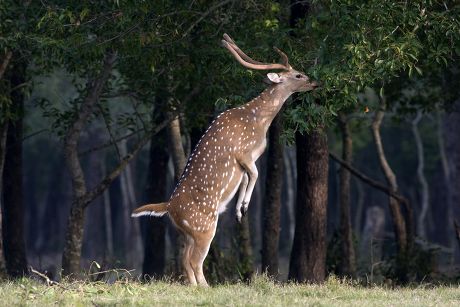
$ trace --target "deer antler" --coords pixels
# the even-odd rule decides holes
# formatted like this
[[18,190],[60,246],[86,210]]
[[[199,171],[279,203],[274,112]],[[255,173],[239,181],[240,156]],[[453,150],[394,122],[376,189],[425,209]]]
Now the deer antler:
[[268,63],[264,63],[256,61],[251,58],[242,51],[231,38],[228,34],[224,34],[222,42],[223,46],[227,48],[233,55],[237,59],[239,63],[248,68],[258,70],[268,70],[275,69],[290,70],[291,68],[288,62],[288,57],[282,51],[275,47],[274,48],[277,53],[279,53],[282,59],[282,64],[276,63],[272,64]]

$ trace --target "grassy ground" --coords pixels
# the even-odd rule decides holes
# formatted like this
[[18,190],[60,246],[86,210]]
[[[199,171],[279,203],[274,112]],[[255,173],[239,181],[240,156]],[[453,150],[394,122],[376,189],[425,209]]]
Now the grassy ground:
[[146,284],[131,281],[108,284],[100,282],[64,282],[57,285],[49,286],[30,279],[25,279],[14,282],[6,282],[0,283],[0,306],[26,305],[39,306],[48,305],[71,306],[90,306],[160,305],[177,306],[189,305],[202,306],[296,306],[345,306],[349,305],[358,306],[460,306],[460,286],[432,286],[428,285],[393,289],[382,287],[364,287],[340,281],[332,277],[322,286],[313,285],[276,284],[263,277],[258,277],[249,284],[220,285],[209,288],[190,287],[174,283],[162,282],[154,282]]

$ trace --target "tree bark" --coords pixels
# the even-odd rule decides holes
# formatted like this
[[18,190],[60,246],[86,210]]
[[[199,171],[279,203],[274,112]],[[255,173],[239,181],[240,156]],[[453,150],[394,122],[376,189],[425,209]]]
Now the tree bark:
[[[445,140],[446,136],[445,134],[446,132],[443,126],[443,123],[440,112],[438,109],[436,118],[437,122],[437,136],[439,151],[440,159],[442,167],[442,172],[444,180],[446,205],[447,209],[444,216],[447,223],[447,234],[452,233],[454,224],[454,209],[452,195],[453,195],[452,191],[451,172],[449,162],[447,157]],[[453,251],[450,258],[450,264],[454,264],[456,247],[455,240],[455,236],[451,236],[447,235],[447,241],[450,247]],[[459,144],[454,138],[453,142]],[[443,121],[447,123],[447,120]]]
[[242,217],[241,223],[237,223],[236,228],[236,232],[238,235],[237,241],[240,247],[238,250],[239,254],[240,273],[244,280],[250,280],[254,273],[253,264],[253,256],[252,251],[250,230],[248,214]]
[[83,199],[87,193],[85,178],[78,155],[78,143],[80,134],[99,99],[103,89],[112,72],[112,68],[116,58],[116,54],[108,51],[105,56],[104,63],[101,73],[89,86],[88,93],[83,102],[79,110],[64,139],[64,152],[67,165],[71,176],[73,192],[73,200],[68,221],[64,250],[62,258],[62,273],[65,275],[74,275],[75,277],[79,276],[81,251],[83,235],[84,217],[84,208],[86,204]]
[[426,221],[427,214],[429,207],[429,189],[427,181],[424,172],[425,163],[424,158],[424,149],[418,126],[419,122],[423,118],[420,110],[412,123],[412,130],[416,144],[418,165],[417,168],[417,177],[421,187],[421,207],[420,212],[418,216],[418,224],[417,222],[418,233],[421,238],[426,239],[427,235],[426,230]]
[[[11,94],[13,112],[16,116],[16,120],[10,120],[8,127],[6,145],[6,151],[3,176],[3,229],[4,249],[6,264],[6,268],[9,275],[15,278],[24,276],[28,272],[25,246],[24,225],[23,195],[22,174],[22,149],[23,127],[23,111],[24,97],[21,91],[15,90]],[[12,72],[10,81],[13,88],[25,82],[25,73],[26,65],[23,63],[16,63]]]
[[289,279],[299,282],[308,282],[319,283],[325,281],[326,271],[326,228],[327,208],[328,186],[328,153],[327,138],[325,132],[321,129],[317,129],[306,135],[302,135],[296,132],[297,168],[297,197],[296,220],[294,239],[291,255],[289,273]]
[[[186,162],[185,152],[183,146],[181,133],[180,120],[177,118],[171,121],[170,121],[167,127],[169,147],[173,159],[174,173],[175,184],[177,185],[185,168]],[[181,274],[183,269],[181,262],[183,252],[185,244],[185,239],[181,233],[175,232],[173,233],[177,235],[176,238],[176,245],[174,250],[175,266],[176,273]]]
[[6,150],[6,143],[8,127],[8,121],[0,118],[0,280],[6,277],[6,267],[5,256],[3,250],[4,249],[3,244],[3,237],[2,233],[3,213],[2,207],[3,207],[2,201],[3,179],[3,175],[4,165]]
[[[353,241],[353,236],[350,212],[350,180],[351,174],[345,167],[341,167],[339,171],[339,176],[340,180],[339,185],[340,221],[341,249],[341,261],[339,265],[339,271],[342,276],[350,276],[352,277],[356,275],[356,266],[355,251]],[[352,160],[352,139],[349,124],[345,114],[339,114],[339,125],[342,137],[342,158],[346,163],[351,164]]]
[[8,50],[6,52],[2,61],[0,64],[0,80],[2,79],[12,58],[12,52]]
[[[2,235],[3,231],[2,224],[3,220],[2,218],[3,214],[2,205],[3,174],[6,151],[6,143],[8,127],[8,120],[3,114],[0,118],[0,279],[6,276],[6,267],[5,256],[3,250],[3,237]],[[8,66],[12,57],[12,51],[7,51],[0,65],[0,81],[1,81]]]
[[[142,254],[143,250],[139,219],[131,219],[131,211],[137,206],[136,196],[134,190],[134,185],[135,185],[132,174],[131,165],[127,165],[120,175],[120,190],[122,197],[122,205],[124,230],[124,246],[125,250],[124,253],[125,263],[128,268],[133,268],[142,262]],[[120,152],[122,156],[126,156],[128,154],[127,141],[123,140],[120,144]]]
[[278,252],[280,229],[280,219],[281,197],[283,174],[283,145],[280,139],[280,135],[282,131],[282,127],[281,114],[278,114],[274,119],[269,129],[267,168],[265,195],[265,203],[263,206],[263,223],[262,246],[262,271],[266,272],[267,274],[276,278],[278,275]]
[[[166,132],[161,132],[156,137],[151,139],[150,154],[148,177],[146,192],[148,203],[155,203],[164,201],[166,196],[167,174],[167,165],[169,156],[166,144],[167,137]],[[143,275],[155,278],[160,278],[164,274],[166,258],[165,255],[165,222],[164,217],[156,218],[149,218],[147,222],[146,233],[144,245]]]
[[167,128],[168,134],[169,146],[171,154],[173,158],[174,172],[175,182],[177,183],[181,177],[182,173],[185,168],[186,162],[185,152],[183,147],[181,134],[180,119],[176,118],[169,123]]
[[[447,187],[447,195],[448,201],[451,208],[450,216],[447,217],[449,230],[451,233],[452,243],[454,243],[457,236],[456,229],[454,226],[455,217],[460,224],[459,216],[460,217],[460,191],[460,136],[458,132],[460,128],[460,98],[453,103],[453,109],[448,113],[443,116],[443,124],[442,131],[445,143],[443,147],[445,154],[445,159],[443,168]],[[454,261],[460,259],[460,250],[459,245],[456,244],[452,246],[455,247],[454,257]]]
[[[380,128],[385,112],[386,104],[382,98],[381,108],[376,111],[374,119],[372,123],[372,132],[381,168],[384,174],[389,186],[393,192],[398,192],[398,187],[396,177],[394,173],[389,165],[385,155],[380,133]],[[402,213],[399,202],[394,197],[389,197],[389,203],[391,215],[393,223],[394,231],[399,252],[404,253],[406,252],[408,240],[406,227],[406,222]]]

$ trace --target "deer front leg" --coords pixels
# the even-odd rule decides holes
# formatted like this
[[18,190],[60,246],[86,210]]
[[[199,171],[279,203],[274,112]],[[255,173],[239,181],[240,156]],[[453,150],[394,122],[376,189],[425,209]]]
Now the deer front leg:
[[242,179],[239,190],[239,195],[237,200],[236,211],[237,221],[240,222],[241,222],[242,215],[241,208],[243,205],[243,201],[246,194],[247,189],[249,180],[247,173],[245,172]]
[[248,176],[249,181],[247,187],[246,192],[243,198],[242,204],[243,208],[243,212],[242,210],[243,215],[247,212],[248,206],[254,189],[258,176],[258,171],[255,162],[250,160],[250,161],[243,160],[238,162],[240,163],[240,164],[246,172]]

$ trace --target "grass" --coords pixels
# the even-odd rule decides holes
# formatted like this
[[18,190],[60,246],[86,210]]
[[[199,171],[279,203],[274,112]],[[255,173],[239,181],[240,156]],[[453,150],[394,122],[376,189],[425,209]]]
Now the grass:
[[118,281],[112,284],[101,282],[64,282],[50,286],[34,280],[25,278],[17,281],[0,282],[0,306],[22,305],[37,306],[49,305],[70,306],[98,306],[155,305],[181,306],[185,305],[202,306],[376,306],[460,306],[460,286],[433,286],[427,285],[415,287],[391,288],[377,286],[371,287],[364,287],[331,277],[324,285],[277,284],[262,276],[258,276],[250,284],[236,284],[220,285],[209,288],[192,287],[170,282],[161,282],[141,283],[133,281]]

